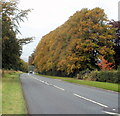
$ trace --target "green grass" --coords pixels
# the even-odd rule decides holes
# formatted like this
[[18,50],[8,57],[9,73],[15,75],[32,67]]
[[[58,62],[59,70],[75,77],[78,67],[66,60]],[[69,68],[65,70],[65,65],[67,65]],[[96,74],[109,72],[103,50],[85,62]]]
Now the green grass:
[[2,79],[2,114],[27,114],[27,111],[25,103],[23,96],[22,90],[19,77],[19,72],[13,72],[11,73],[5,73]]
[[51,76],[39,74],[36,75],[38,75],[46,77],[55,79],[59,79],[64,80],[65,79],[66,81],[66,79],[70,80],[74,80],[74,78],[66,77],[61,77],[55,76]]
[[[118,84],[111,83],[101,82],[92,81],[80,80],[63,80],[65,81],[73,83],[81,84],[82,85],[86,85],[90,86],[104,89],[108,90],[117,91],[115,92],[120,92],[120,90],[118,88]],[[120,85],[119,84],[119,86],[120,86]]]
[[76,83],[77,84],[90,86],[104,89],[113,91],[118,92],[120,92],[120,87],[119,89],[120,85],[120,84],[110,83],[104,82],[90,81],[84,80],[80,80],[73,78],[68,77],[64,77],[50,76],[38,74],[39,75],[49,78],[58,79],[62,79],[60,80],[66,81],[72,83]]

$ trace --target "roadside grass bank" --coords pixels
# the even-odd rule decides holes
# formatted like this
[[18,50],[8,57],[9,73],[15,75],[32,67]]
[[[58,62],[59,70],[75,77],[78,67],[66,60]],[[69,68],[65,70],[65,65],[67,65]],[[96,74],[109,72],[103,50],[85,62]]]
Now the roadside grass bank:
[[24,99],[21,86],[20,80],[19,78],[20,72],[12,71],[10,71],[6,72],[8,71],[4,72],[3,76],[2,77],[2,114],[23,114],[22,116],[24,115],[25,116],[26,113],[27,115],[27,110]]
[[105,82],[90,81],[85,80],[81,80],[73,78],[67,77],[63,77],[51,76],[38,74],[36,75],[47,77],[47,78],[60,79],[64,81],[66,81],[72,83],[76,83],[77,84],[90,86],[99,88],[113,91],[118,92],[120,92],[120,84],[111,83]]

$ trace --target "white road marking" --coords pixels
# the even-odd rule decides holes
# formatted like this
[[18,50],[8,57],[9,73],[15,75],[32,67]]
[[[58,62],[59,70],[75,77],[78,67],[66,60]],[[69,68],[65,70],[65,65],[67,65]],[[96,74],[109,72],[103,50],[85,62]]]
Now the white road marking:
[[66,90],[62,88],[52,84],[49,84],[49,83],[42,80],[36,78],[32,76],[31,77],[47,85],[51,85],[55,87],[56,88],[60,89],[60,90],[64,91]]
[[32,77],[35,79],[47,85],[49,85],[47,81],[46,83],[45,81]]
[[50,85],[48,82],[44,82],[46,85]]
[[[40,80],[42,83],[46,83],[43,80]],[[38,79],[39,80],[39,79]]]
[[103,111],[104,113],[117,116],[120,116],[120,114],[111,112],[105,111]]
[[108,107],[108,106],[95,101],[84,97],[79,95],[75,93],[72,94],[78,97],[91,102],[101,106],[104,107]]
[[59,89],[63,91],[66,90],[62,88],[55,85],[53,85],[54,87]]
[[[103,104],[90,99],[86,98],[75,93],[72,94],[78,97],[91,102],[100,106],[104,107],[108,107],[108,106]],[[54,87],[63,91],[64,91],[66,90],[62,88],[57,86],[44,81],[36,78],[32,76],[31,77],[47,85],[49,85],[54,86]]]
[[36,78],[32,76],[31,77],[43,83],[46,83],[44,81]]

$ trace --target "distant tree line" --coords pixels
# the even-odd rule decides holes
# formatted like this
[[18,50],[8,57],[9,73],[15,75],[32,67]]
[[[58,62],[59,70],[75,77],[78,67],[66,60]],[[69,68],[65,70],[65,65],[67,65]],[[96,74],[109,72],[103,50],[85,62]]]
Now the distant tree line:
[[24,61],[20,59],[20,57],[22,53],[22,47],[23,45],[28,43],[32,41],[32,40],[31,36],[30,38],[19,39],[17,38],[17,34],[20,33],[19,28],[20,23],[21,21],[24,22],[24,19],[27,18],[28,13],[31,11],[30,9],[26,10],[19,10],[17,6],[19,1],[17,0],[18,1],[6,0],[8,1],[4,1],[0,2],[2,3],[2,34],[2,68],[5,69],[22,70],[26,71],[27,65]]
[[106,67],[104,63],[106,63],[106,64],[108,68],[106,69],[117,68],[120,63],[116,61],[118,57],[120,58],[117,54],[118,54],[117,50],[120,51],[115,47],[119,44],[116,42],[118,38],[116,35],[116,31],[118,27],[110,26],[115,24],[112,23],[108,25],[109,21],[106,14],[105,14],[103,9],[97,7],[93,9],[89,10],[90,9],[85,8],[80,11],[78,11],[72,16],[62,25],[57,28],[46,35],[42,37],[42,38],[33,54],[29,57],[29,64],[35,65],[36,68],[39,73],[52,75],[65,76],[74,76],[78,74],[79,72],[87,69],[92,70],[101,70],[102,66],[104,68]]

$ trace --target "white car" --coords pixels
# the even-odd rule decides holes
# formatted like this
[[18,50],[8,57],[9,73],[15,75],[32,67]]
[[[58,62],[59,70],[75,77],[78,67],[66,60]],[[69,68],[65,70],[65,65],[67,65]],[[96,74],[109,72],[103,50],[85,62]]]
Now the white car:
[[29,74],[34,74],[34,71],[29,71]]

